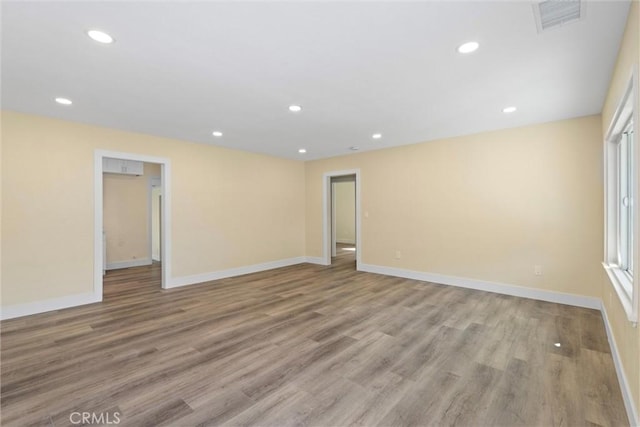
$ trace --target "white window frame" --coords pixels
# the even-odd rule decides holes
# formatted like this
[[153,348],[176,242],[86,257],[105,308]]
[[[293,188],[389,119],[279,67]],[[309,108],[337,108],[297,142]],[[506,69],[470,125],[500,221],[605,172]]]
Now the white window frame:
[[[623,306],[629,320],[635,324],[638,322],[639,293],[638,262],[638,168],[639,163],[638,134],[638,90],[634,82],[638,82],[636,69],[633,74],[606,134],[604,147],[605,175],[605,258],[603,264],[611,283]],[[621,167],[626,167],[620,160],[622,147],[621,142],[626,137],[625,133],[629,128],[631,122],[635,132],[632,153],[630,159],[633,166],[631,172],[631,179],[625,183],[620,181]],[[623,205],[620,193],[624,193],[628,182],[632,188],[627,193],[629,198],[627,202],[631,205],[630,217],[622,212],[627,208]],[[626,245],[627,241],[623,236],[627,230],[632,240],[632,245]],[[627,218],[632,221],[633,229],[628,229]],[[624,255],[632,252],[631,257]]]

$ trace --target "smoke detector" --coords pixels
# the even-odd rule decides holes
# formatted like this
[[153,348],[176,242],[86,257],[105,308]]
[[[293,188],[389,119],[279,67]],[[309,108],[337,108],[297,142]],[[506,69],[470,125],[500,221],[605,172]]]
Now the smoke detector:
[[538,33],[539,33],[574,22],[576,22],[584,18],[585,14],[585,2],[580,0],[545,0],[534,2],[533,7],[534,12]]

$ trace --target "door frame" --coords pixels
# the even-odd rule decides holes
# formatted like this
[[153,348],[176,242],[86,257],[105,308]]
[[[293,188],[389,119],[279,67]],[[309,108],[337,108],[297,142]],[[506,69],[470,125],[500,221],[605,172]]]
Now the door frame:
[[356,269],[358,270],[361,263],[362,256],[361,231],[361,184],[360,169],[345,170],[328,172],[323,174],[323,245],[322,259],[324,265],[331,265],[332,243],[332,226],[333,194],[331,179],[337,177],[355,175],[356,204],[355,208],[356,212]]
[[[161,176],[149,176],[148,189],[148,237],[149,235],[148,243],[151,262],[155,261],[153,257],[153,226],[152,228],[153,220],[153,189],[155,188],[154,184],[159,184],[157,185],[160,189],[160,196],[162,193],[162,181]],[[159,256],[161,261],[162,257],[160,252]],[[160,231],[160,239],[162,238],[162,234]],[[160,225],[162,219],[160,215]],[[160,242],[160,251],[162,250]],[[160,201],[162,200],[160,197]]]
[[102,233],[104,224],[103,219],[103,158],[107,157],[125,160],[129,160],[160,164],[161,168],[161,184],[163,191],[162,206],[163,214],[160,226],[161,230],[162,287],[166,290],[171,282],[171,261],[172,257],[171,234],[171,164],[169,159],[141,154],[95,149],[94,154],[94,293],[100,302],[103,298],[103,240]]
[[336,246],[337,234],[336,201],[336,190],[335,181],[331,180],[330,182],[331,186],[331,205],[332,203],[331,210],[331,257],[335,257],[337,254]]

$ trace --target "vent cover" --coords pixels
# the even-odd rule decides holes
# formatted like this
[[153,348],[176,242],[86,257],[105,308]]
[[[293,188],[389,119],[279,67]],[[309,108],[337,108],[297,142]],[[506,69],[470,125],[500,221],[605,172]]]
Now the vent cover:
[[578,21],[584,17],[584,12],[585,6],[581,0],[548,0],[535,3],[533,6],[537,27],[539,33],[550,29],[564,25],[568,23]]

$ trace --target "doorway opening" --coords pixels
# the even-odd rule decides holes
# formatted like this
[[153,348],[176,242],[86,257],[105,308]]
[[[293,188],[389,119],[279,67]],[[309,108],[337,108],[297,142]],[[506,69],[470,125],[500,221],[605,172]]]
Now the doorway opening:
[[168,159],[129,153],[96,150],[94,157],[94,205],[95,211],[94,228],[94,293],[99,301],[104,297],[104,280],[107,270],[117,270],[132,267],[149,269],[164,290],[169,287],[171,278],[170,191],[171,167]]
[[151,245],[150,251],[152,263],[161,263],[162,259],[161,254],[161,250],[162,246],[161,242],[162,200],[162,185],[160,176],[155,176],[150,178],[150,200],[151,206],[149,211],[150,217],[149,221]]
[[345,175],[347,176],[331,177],[332,207],[332,236],[331,246],[332,264],[336,262],[345,262],[343,263],[355,262],[355,258],[357,253],[355,228],[356,226],[355,203],[356,205],[355,175]]
[[337,262],[344,263],[355,259],[355,266],[357,270],[361,260],[360,203],[360,187],[359,170],[348,170],[325,173],[323,177],[323,260],[324,265],[330,265]]

